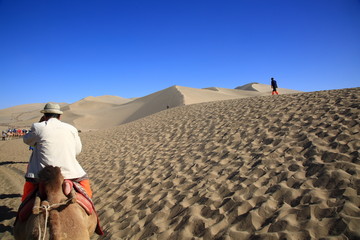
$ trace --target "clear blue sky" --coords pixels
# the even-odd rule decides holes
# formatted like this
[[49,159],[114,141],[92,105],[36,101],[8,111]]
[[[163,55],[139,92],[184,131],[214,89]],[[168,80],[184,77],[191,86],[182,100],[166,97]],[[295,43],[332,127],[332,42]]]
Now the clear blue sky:
[[71,103],[88,96],[114,95],[127,98],[144,96],[174,85],[198,88],[213,87],[233,88],[252,82],[269,84],[272,76],[278,81],[279,87],[305,91],[336,89],[360,86],[360,0],[183,0],[179,1],[165,0],[30,0],[0,0],[0,81],[2,89],[0,97],[0,109],[22,104],[53,101]]

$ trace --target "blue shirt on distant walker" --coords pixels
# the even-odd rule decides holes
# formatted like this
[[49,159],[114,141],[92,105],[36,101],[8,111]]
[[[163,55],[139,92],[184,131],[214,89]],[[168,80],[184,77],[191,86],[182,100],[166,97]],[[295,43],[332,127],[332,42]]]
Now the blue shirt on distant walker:
[[278,96],[277,88],[278,88],[276,80],[273,78],[271,78],[271,86],[273,90],[272,91],[272,95],[277,94]]

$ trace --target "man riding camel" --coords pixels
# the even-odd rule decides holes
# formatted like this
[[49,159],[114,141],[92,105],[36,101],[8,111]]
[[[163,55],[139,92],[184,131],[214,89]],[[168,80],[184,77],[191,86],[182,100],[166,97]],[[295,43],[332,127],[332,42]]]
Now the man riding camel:
[[51,103],[47,103],[41,113],[44,114],[38,123],[34,123],[31,128],[31,131],[23,137],[23,142],[33,147],[33,151],[30,159],[25,177],[26,179],[23,192],[22,201],[37,188],[38,174],[40,170],[49,165],[61,167],[61,172],[65,179],[69,179],[79,183],[87,193],[90,198],[92,197],[92,192],[90,186],[90,182],[86,173],[77,160],[76,157],[81,151],[82,145],[77,129],[71,125],[60,121],[61,116],[63,113],[58,104]]

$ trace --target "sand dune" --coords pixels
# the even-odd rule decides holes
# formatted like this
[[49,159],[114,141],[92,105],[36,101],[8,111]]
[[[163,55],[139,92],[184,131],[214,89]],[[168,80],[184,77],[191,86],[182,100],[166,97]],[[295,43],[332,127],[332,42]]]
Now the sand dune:
[[91,96],[87,97],[82,100],[89,101],[98,102],[102,102],[114,104],[123,104],[132,101],[131,99],[124,98],[116,96],[106,95],[101,96],[95,97]]
[[[26,104],[8,108],[4,109],[0,109],[0,130],[4,130],[8,128],[9,127],[26,127],[30,126],[33,122],[37,121],[41,116],[39,112],[44,106],[47,103],[35,103],[33,104]],[[62,107],[68,105],[65,103],[60,103],[58,104]]]
[[[234,89],[216,88],[200,89],[178,86],[173,86],[143,97],[134,99],[127,99],[115,96],[108,95],[96,97],[90,96],[71,104],[61,104],[63,112],[64,110],[63,120],[74,125],[80,130],[85,131],[95,129],[102,129],[116,126],[142,118],[166,109],[184,105],[230,99],[251,97],[256,96],[270,95],[270,91],[261,91],[255,90],[262,88],[260,86],[269,90],[271,86],[267,85],[255,84],[247,84],[239,89]],[[37,121],[42,115],[38,112],[42,108],[44,104],[35,104],[31,105],[24,105],[6,109],[0,111],[0,123],[5,130],[8,126],[17,127],[29,127],[32,123]],[[285,89],[279,93],[285,94],[299,92],[292,90]]]
[[[272,91],[272,89],[270,85],[257,83],[250,83],[245,85],[234,88],[238,90],[253,91],[261,93],[271,93]],[[288,89],[282,88],[278,88],[278,92],[281,94],[288,94],[295,93],[299,93],[299,91]]]
[[[94,199],[106,235],[100,238],[95,235],[92,239],[360,239],[360,167],[359,163],[360,135],[359,119],[360,107],[360,88],[274,96],[264,96],[225,100],[174,107],[119,126],[99,131],[83,132],[81,136],[84,147],[78,159],[91,177],[95,194]],[[17,206],[20,202],[21,186],[29,152],[21,140],[0,142],[0,205],[2,213],[0,221],[0,239],[11,239],[11,227]],[[155,101],[157,96],[147,96]],[[178,86],[170,90],[177,92]],[[180,93],[187,93],[183,88]],[[140,98],[137,104],[142,105]]]

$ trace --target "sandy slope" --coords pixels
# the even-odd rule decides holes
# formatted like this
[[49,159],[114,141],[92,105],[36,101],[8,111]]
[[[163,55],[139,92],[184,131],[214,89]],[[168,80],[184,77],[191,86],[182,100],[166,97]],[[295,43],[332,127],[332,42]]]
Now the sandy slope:
[[[249,84],[244,86],[244,90],[217,88],[200,89],[177,86],[173,86],[168,88],[140,98],[132,99],[127,99],[115,96],[108,95],[96,97],[91,96],[83,99],[72,104],[61,104],[64,114],[62,117],[64,121],[73,124],[80,130],[85,131],[95,129],[102,129],[116,126],[139,119],[166,109],[179,106],[205,102],[256,96],[270,95],[269,91],[258,91],[258,84]],[[0,110],[0,130],[7,129],[9,126],[14,127],[27,128],[41,117],[39,110],[43,109],[44,104],[29,104],[6,109]],[[295,93],[299,91],[284,89],[281,94]],[[269,85],[262,86],[269,90]]]
[[116,96],[106,95],[104,95],[102,96],[95,97],[91,96],[87,97],[82,100],[84,100],[96,102],[103,102],[115,104],[123,104],[132,101],[131,99],[124,98]]
[[[29,127],[32,123],[36,121],[41,117],[41,113],[39,111],[43,108],[46,103],[36,103],[32,104],[26,104],[13,107],[4,109],[0,109],[0,130],[7,130],[8,127],[17,127],[15,128]],[[60,106],[63,107],[67,105],[66,103],[59,103]]]
[[[246,98],[197,104],[172,108],[132,122],[106,130],[81,133],[84,148],[79,160],[91,177],[95,194],[94,199],[106,234],[102,239],[322,239],[360,239],[360,167],[359,163],[360,135],[359,119],[360,105],[360,88],[285,95]],[[10,230],[16,208],[20,201],[21,175],[25,169],[28,152],[25,146],[17,140],[0,143],[0,171],[8,174],[0,174],[0,207],[2,212],[0,221],[0,238],[11,239]]]
[[[270,85],[257,83],[251,83],[235,88],[238,90],[249,91],[253,91],[261,93],[271,93],[272,91],[272,89]],[[289,89],[281,88],[277,88],[277,91],[281,94],[285,94],[298,93],[299,91]]]

